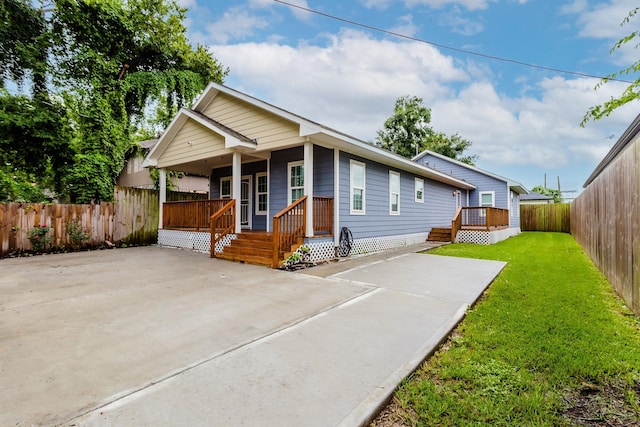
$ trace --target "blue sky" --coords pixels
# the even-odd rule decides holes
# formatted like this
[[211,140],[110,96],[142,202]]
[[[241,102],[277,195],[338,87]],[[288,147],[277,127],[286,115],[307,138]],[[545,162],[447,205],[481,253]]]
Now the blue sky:
[[[456,133],[473,142],[471,153],[479,156],[477,166],[523,183],[528,189],[543,182],[545,172],[549,188],[555,186],[559,175],[563,190],[579,190],[588,176],[640,110],[637,102],[615,111],[610,117],[578,127],[588,108],[620,94],[627,84],[611,82],[594,91],[598,78],[559,73],[481,57],[385,34],[294,8],[272,0],[222,1],[180,0],[188,9],[187,33],[191,41],[205,45],[231,71],[224,84],[363,140],[372,140],[392,113],[395,100],[402,95],[420,96],[432,111],[432,128],[450,134]],[[608,52],[615,41],[637,28],[638,20],[622,28],[620,24],[636,3],[630,0],[599,1],[495,0],[360,0],[337,2],[306,0],[286,0],[292,4],[441,45],[522,62],[599,76],[619,70],[638,60],[638,49],[624,49],[613,55]]]

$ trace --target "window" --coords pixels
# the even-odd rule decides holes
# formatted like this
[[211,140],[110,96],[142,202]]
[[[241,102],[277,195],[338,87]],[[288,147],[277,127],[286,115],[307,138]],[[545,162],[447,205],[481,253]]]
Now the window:
[[288,182],[289,186],[288,197],[288,204],[293,203],[304,195],[304,170],[303,161],[297,162],[292,162],[288,164]]
[[481,207],[494,207],[494,194],[496,194],[493,191],[489,192],[480,192],[480,198],[479,203]]
[[266,172],[262,173],[256,173],[256,215],[266,215],[268,210],[268,184],[267,173]]
[[390,202],[389,211],[390,215],[400,215],[400,173],[393,171],[389,171],[389,204]]
[[421,178],[415,178],[415,202],[423,203],[424,201],[424,180]]
[[223,199],[231,199],[231,177],[225,177],[220,179],[220,198]]
[[352,160],[350,162],[350,214],[365,214],[365,201],[366,195],[365,186],[366,180],[365,165],[366,164]]
[[512,213],[511,211],[511,216],[518,217],[520,216],[519,201],[519,197],[517,193],[513,192],[511,192],[511,207]]

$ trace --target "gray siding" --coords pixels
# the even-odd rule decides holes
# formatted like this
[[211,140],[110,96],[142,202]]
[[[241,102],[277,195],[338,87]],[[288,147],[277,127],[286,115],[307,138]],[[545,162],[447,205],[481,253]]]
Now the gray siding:
[[[428,232],[432,226],[450,224],[451,218],[455,212],[455,200],[452,196],[453,187],[423,178],[425,183],[425,199],[423,203],[415,202],[415,175],[358,157],[344,152],[340,152],[340,227],[348,227],[352,232],[355,239]],[[350,159],[352,159],[366,164],[365,181],[365,215],[351,215],[350,210]],[[400,215],[390,215],[389,210],[389,170],[400,172]],[[447,194],[453,207],[450,212],[442,213],[442,207],[447,205]],[[443,218],[447,219],[444,223],[440,223]]]
[[466,181],[476,186],[478,189],[469,191],[469,206],[479,206],[479,202],[480,192],[491,191],[495,191],[495,207],[506,209],[510,208],[508,199],[510,191],[506,182],[487,175],[479,171],[473,170],[431,155],[427,154],[416,161],[433,169],[453,176]]
[[314,195],[319,196],[334,197],[334,167],[333,150],[318,146],[314,146]]
[[304,159],[303,147],[296,147],[294,148],[277,151],[272,152],[270,166],[270,196],[269,217],[271,218],[287,206],[287,183],[288,175],[287,166],[288,162],[301,161]]

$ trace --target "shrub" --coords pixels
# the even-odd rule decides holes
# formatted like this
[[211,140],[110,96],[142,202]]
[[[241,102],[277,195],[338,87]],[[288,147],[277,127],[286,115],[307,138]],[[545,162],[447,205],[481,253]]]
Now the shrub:
[[48,248],[51,238],[48,233],[51,229],[47,224],[41,224],[43,225],[34,226],[28,233],[28,238],[35,252],[41,252]]

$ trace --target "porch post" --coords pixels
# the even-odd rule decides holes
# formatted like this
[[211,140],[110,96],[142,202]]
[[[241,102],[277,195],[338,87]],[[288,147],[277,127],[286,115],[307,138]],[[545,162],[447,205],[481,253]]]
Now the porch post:
[[163,205],[166,201],[166,192],[167,184],[166,186],[167,179],[166,168],[160,168],[159,171],[159,227],[157,228],[162,229],[163,227]]
[[339,169],[340,149],[334,148],[334,204],[333,203],[334,210],[333,214],[334,218],[333,225],[334,223],[333,237],[334,235],[334,246],[337,247],[339,246],[340,218],[339,216],[340,202],[340,178]]
[[305,233],[306,237],[313,237],[314,234],[313,213],[313,143],[307,140],[304,144],[304,163],[303,167],[304,171],[304,193],[307,197],[306,208],[306,228]]
[[236,200],[236,208],[235,223],[236,233],[241,233],[241,217],[240,210],[241,188],[241,153],[235,151],[233,152],[232,167],[232,192],[231,197]]

